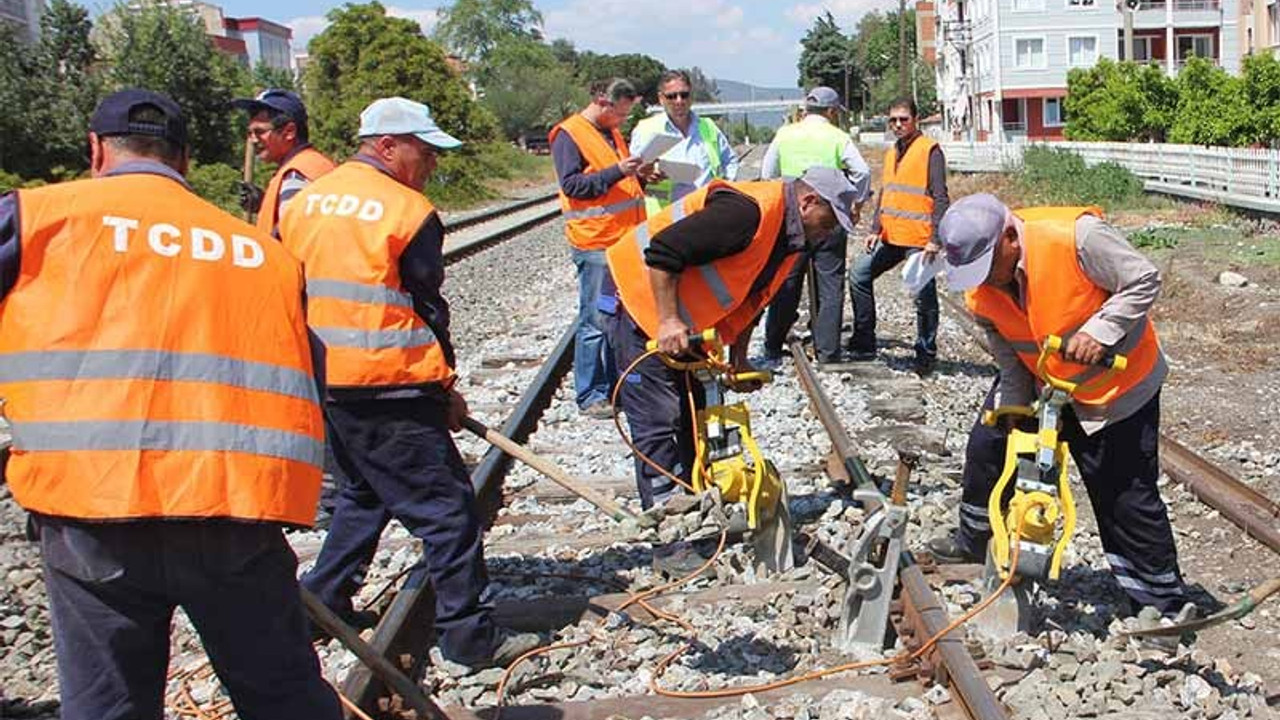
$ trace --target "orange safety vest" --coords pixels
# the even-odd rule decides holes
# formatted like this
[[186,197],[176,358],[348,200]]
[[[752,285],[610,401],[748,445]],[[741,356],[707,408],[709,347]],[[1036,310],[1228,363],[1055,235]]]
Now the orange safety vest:
[[932,237],[934,201],[928,193],[928,179],[929,157],[937,142],[921,134],[909,145],[905,157],[898,161],[896,143],[885,152],[882,195],[879,214],[881,239],[890,244],[911,247],[925,247]]
[[415,311],[412,296],[400,285],[399,264],[403,251],[435,209],[425,196],[366,163],[350,160],[303,189],[290,203],[280,224],[281,242],[302,261],[306,274],[309,325],[326,345],[326,379],[331,387],[389,387],[418,385],[446,380],[454,374],[433,331]]
[[[1079,264],[1075,230],[1078,219],[1086,214],[1102,217],[1101,210],[1095,207],[1042,207],[1015,211],[1024,222],[1023,249],[1026,274],[1026,303],[1025,311],[1005,290],[983,285],[966,293],[966,303],[973,314],[994,324],[1001,336],[1011,344],[1026,367],[1035,375],[1041,347],[1048,335],[1057,335],[1066,339],[1097,313],[1110,294],[1089,279]],[[1154,327],[1148,317],[1113,350],[1128,357],[1127,368],[1101,387],[1074,396],[1075,401],[1086,404],[1104,404],[1123,394],[1142,382],[1160,362],[1161,352]],[[1046,370],[1056,377],[1083,383],[1106,372],[1103,368],[1069,363],[1056,353],[1046,361]]]
[[785,215],[784,184],[780,181],[738,182],[714,181],[667,207],[644,223],[637,226],[607,251],[606,258],[622,304],[639,328],[651,338],[656,337],[659,319],[644,253],[652,237],[667,227],[701,210],[705,205],[709,193],[720,188],[731,188],[755,200],[760,209],[761,221],[748,246],[740,252],[682,272],[678,284],[678,310],[681,318],[693,332],[715,327],[724,343],[733,343],[774,296],[799,256],[798,252],[788,255],[765,287],[755,293],[751,291],[775,248]]
[[259,229],[267,233],[275,233],[279,220],[279,196],[284,177],[291,171],[297,171],[309,181],[313,181],[335,168],[334,162],[312,147],[308,146],[295,154],[285,163],[279,167],[267,186],[256,222]]
[[324,429],[304,317],[302,272],[298,262],[266,234],[207,203],[170,178],[149,174],[129,174],[19,191],[21,262],[16,284],[0,305],[0,393],[13,428],[13,450],[6,476],[20,505],[35,513],[89,520],[153,518],[229,518],[311,525],[318,500],[324,454]]
[[[643,188],[635,177],[624,177],[600,197],[589,199],[570,198],[560,189],[559,198],[569,241],[575,247],[582,250],[603,250],[614,244],[629,230],[645,219]],[[574,114],[553,128],[549,134],[549,142],[553,143],[559,131],[568,133],[577,146],[586,164],[585,173],[599,172],[617,164],[624,156],[627,146],[621,134],[616,128],[611,130],[615,147],[610,147],[593,124],[580,114]]]

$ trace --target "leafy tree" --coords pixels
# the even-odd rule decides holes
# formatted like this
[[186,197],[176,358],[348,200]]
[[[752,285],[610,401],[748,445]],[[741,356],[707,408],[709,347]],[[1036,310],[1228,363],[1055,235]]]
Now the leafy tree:
[[1244,93],[1244,85],[1241,79],[1230,75],[1204,58],[1192,57],[1181,70],[1175,82],[1177,89],[1177,112],[1169,132],[1170,142],[1209,145],[1233,145],[1246,143],[1250,132],[1249,105]]
[[530,0],[456,0],[438,11],[439,22],[434,33],[435,39],[461,58],[471,63],[484,63],[497,48],[506,42],[528,40],[541,41],[542,35],[541,28],[543,17]]
[[588,97],[584,87],[575,80],[572,68],[559,62],[552,48],[539,42],[527,41],[502,44],[490,56],[485,73],[487,78],[484,84],[484,103],[498,118],[505,135],[512,139],[521,139],[531,134],[544,134],[549,127],[587,103]]
[[853,43],[842,33],[831,13],[827,11],[815,20],[814,24],[801,40],[802,50],[798,63],[799,78],[798,83],[803,89],[819,85],[829,86],[841,94],[844,105],[861,107],[861,101],[851,104],[852,98],[844,97],[845,79],[848,72],[850,93],[854,95],[854,88],[860,87],[858,71],[853,55]]
[[110,80],[115,87],[141,87],[169,94],[184,111],[190,129],[192,157],[201,162],[235,161],[237,146],[232,116],[227,105],[248,82],[245,70],[214,47],[198,17],[164,3],[147,0],[140,7],[118,6],[107,28],[106,52],[111,65]]
[[497,128],[493,116],[471,100],[469,87],[448,67],[442,47],[423,36],[419,25],[412,20],[389,17],[380,2],[352,4],[328,12],[329,26],[309,44],[311,59],[306,72],[312,142],[335,158],[347,155],[353,148],[361,110],[377,98],[399,95],[428,104],[438,125],[466,142],[493,139]]
[[578,54],[571,40],[559,38],[552,41],[549,47],[558,62],[577,68]]
[[277,88],[297,91],[298,89],[294,74],[291,70],[272,67],[263,62],[259,61],[252,71],[250,93],[267,88]]
[[1068,139],[1090,141],[1163,140],[1167,129],[1173,124],[1178,102],[1178,88],[1156,65],[1113,61],[1103,58],[1092,68],[1071,70],[1068,75],[1068,94],[1063,105],[1068,119],[1064,134]]
[[719,97],[719,90],[714,79],[708,78],[700,68],[696,66],[688,70],[691,80],[691,100],[695,102],[716,102]]
[[[0,22],[0,106],[7,108],[30,108],[34,100],[30,79],[34,69],[34,63],[24,44],[18,37],[13,25]],[[27,112],[2,112],[0,116],[0,168],[11,173],[25,174],[30,172],[29,162],[32,149],[38,146],[37,136],[33,132],[33,126]],[[17,186],[21,182],[13,180],[12,185]]]
[[1249,116],[1253,122],[1247,137],[1240,138],[1240,144],[1263,145],[1273,145],[1280,136],[1280,60],[1270,53],[1262,53],[1248,56],[1244,59],[1241,78]]
[[647,103],[657,103],[658,79],[667,69],[664,64],[651,56],[640,54],[624,54],[618,55],[598,54],[590,51],[579,53],[576,72],[580,85],[585,88],[593,81],[613,77],[625,78],[631,81]]

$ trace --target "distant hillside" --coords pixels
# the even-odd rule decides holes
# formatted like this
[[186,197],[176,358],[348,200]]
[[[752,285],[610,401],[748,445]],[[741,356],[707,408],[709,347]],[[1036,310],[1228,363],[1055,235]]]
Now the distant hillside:
[[[715,82],[719,91],[719,101],[724,102],[732,102],[803,98],[805,92],[797,87],[784,88],[774,87],[761,87],[737,81],[717,78]],[[784,122],[785,114],[781,112],[761,112],[749,114],[749,122],[754,125],[776,128]]]

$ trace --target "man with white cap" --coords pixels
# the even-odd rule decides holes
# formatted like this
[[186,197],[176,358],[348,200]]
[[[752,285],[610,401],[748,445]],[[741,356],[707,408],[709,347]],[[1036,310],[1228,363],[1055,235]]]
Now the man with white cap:
[[444,658],[470,668],[506,661],[536,643],[536,635],[500,645],[488,608],[479,600],[487,582],[480,523],[468,474],[450,432],[458,430],[468,407],[456,390],[455,356],[449,333],[449,306],[439,292],[445,275],[442,253],[444,229],[437,212],[421,191],[435,169],[438,151],[460,147],[461,142],[437,127],[426,105],[397,97],[376,100],[361,113],[357,155],[299,192],[281,220],[281,242],[305,264],[309,327],[326,344],[326,421],[334,455],[350,481],[340,491],[330,529],[314,567],[301,581],[327,605],[353,625],[370,626],[373,618],[354,611],[351,601],[391,517],[423,542],[426,564],[436,597],[435,626]]
[[[675,356],[688,350],[688,335],[714,328],[730,349],[730,363],[747,370],[746,347],[756,320],[795,266],[839,225],[849,231],[854,224],[849,212],[857,192],[841,171],[816,166],[801,173],[800,179],[732,183],[716,180],[690,194],[627,233],[605,253],[610,273],[602,285],[600,305],[620,369],[626,369],[645,352],[648,340],[656,340],[662,352]],[[651,356],[638,364],[621,381],[621,399],[637,450],[686,484],[690,481],[693,460],[692,413],[685,399],[684,375]],[[677,490],[674,480],[636,457],[636,476],[641,503],[646,509],[669,499]]]
[[[805,276],[811,266],[817,308],[810,309],[814,349],[820,368],[834,368],[849,359],[842,354],[840,336],[843,317],[848,234],[842,226],[838,228],[815,248],[811,263],[797,264],[771,304],[766,317],[763,364],[775,367],[780,363],[787,337],[797,318]],[[855,189],[851,220],[857,224],[862,206],[869,196],[870,170],[849,134],[834,124],[843,107],[836,91],[829,87],[819,86],[812,89],[805,98],[805,114],[802,120],[780,128],[762,160],[761,178],[796,177],[810,167],[824,167],[842,170]]]
[[[1105,555],[1117,581],[1136,607],[1153,606],[1166,615],[1176,614],[1187,601],[1167,512],[1158,490],[1159,392],[1168,370],[1149,313],[1162,283],[1157,268],[1102,219],[1100,210],[1092,207],[1040,207],[1010,212],[994,195],[981,194],[965,197],[951,206],[939,225],[949,289],[966,291],[966,304],[986,333],[1000,372],[982,408],[1030,404],[1037,392],[1036,362],[1046,337],[1053,334],[1067,339],[1063,353],[1050,359],[1046,369],[1055,376],[1083,380],[1102,374],[1097,364],[1108,354],[1124,354],[1128,367],[1095,389],[1082,385],[1062,415],[1062,432],[1090,495]],[[972,430],[966,452],[959,531],[952,537],[934,539],[928,546],[941,561],[980,560],[991,532],[986,501],[1002,469],[1009,424],[989,428],[978,421]]]

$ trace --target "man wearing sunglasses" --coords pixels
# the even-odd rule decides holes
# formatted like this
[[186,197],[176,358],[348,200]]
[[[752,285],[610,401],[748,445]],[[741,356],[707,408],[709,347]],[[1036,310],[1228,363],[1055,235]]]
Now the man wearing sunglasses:
[[[854,316],[854,330],[851,342],[851,360],[870,361],[876,358],[876,312],[873,285],[876,278],[899,264],[912,252],[924,251],[926,261],[933,261],[941,247],[937,234],[938,225],[949,206],[945,159],[940,145],[921,134],[917,126],[918,109],[912,98],[900,98],[889,107],[889,123],[897,142],[885,152],[881,194],[870,234],[865,241],[866,254],[855,263],[849,277]],[[933,372],[937,354],[936,339],[939,317],[936,282],[930,280],[916,296],[917,338],[915,348],[915,371],[923,376]]]
[[256,225],[265,232],[277,235],[277,226],[284,207],[297,193],[317,178],[336,167],[332,161],[310,145],[307,112],[300,98],[294,92],[278,89],[266,89],[255,97],[235,100],[232,105],[249,113],[248,140],[254,145],[258,160],[279,165],[265,192],[251,183],[241,182],[239,186],[241,205],[247,213],[257,213]]
[[[758,364],[775,370],[781,362],[786,338],[797,318],[805,275],[812,266],[817,304],[811,311],[814,346],[820,369],[837,369],[849,358],[842,357],[840,341],[844,298],[847,245],[847,234],[843,227],[838,228],[814,249],[811,262],[797,263],[769,309],[765,322],[764,358]],[[836,126],[835,122],[842,107],[839,96],[833,88],[818,86],[806,95],[804,119],[780,128],[762,160],[761,178],[797,177],[810,167],[823,167],[841,170],[855,189],[851,218],[856,227],[862,205],[869,195],[870,170],[849,134]]]
[[632,132],[630,147],[632,154],[637,154],[654,136],[662,134],[677,136],[683,138],[677,145],[663,154],[662,160],[697,165],[702,171],[694,183],[678,182],[660,173],[654,174],[645,186],[645,205],[647,217],[652,217],[668,205],[715,179],[736,180],[740,163],[728,140],[712,120],[699,116],[692,111],[691,90],[691,78],[685,70],[668,70],[659,79],[659,101],[666,112],[653,115],[639,122]]

